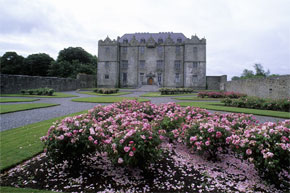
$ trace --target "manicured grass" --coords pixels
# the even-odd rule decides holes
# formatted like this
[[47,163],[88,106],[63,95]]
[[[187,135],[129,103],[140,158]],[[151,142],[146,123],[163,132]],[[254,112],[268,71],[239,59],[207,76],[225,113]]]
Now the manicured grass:
[[76,102],[80,102],[97,103],[109,103],[120,102],[124,100],[136,100],[137,98],[137,101],[142,102],[150,101],[149,99],[134,97],[84,97],[86,98],[82,98],[72,99],[72,101]]
[[60,105],[58,104],[42,103],[29,103],[27,104],[16,104],[0,105],[0,114],[10,113],[13,112],[29,110],[33,109],[49,107],[54,106]]
[[60,117],[55,118],[40,122],[31,124],[25,126],[12,129],[0,132],[1,143],[0,148],[1,155],[0,158],[0,170],[10,168],[20,163],[25,160],[27,160],[39,153],[43,151],[43,145],[41,141],[40,142],[40,137],[44,136],[47,132],[52,123],[56,121],[64,118],[68,116],[72,116],[88,112],[87,110],[79,112]]
[[220,102],[178,102],[177,104],[181,105],[182,106],[191,106],[198,107],[211,110],[223,111],[230,112],[242,113],[258,115],[276,117],[289,119],[290,117],[290,113],[288,112],[276,111],[268,110],[264,110],[254,109],[244,108],[232,107],[224,106],[224,104]]
[[6,97],[0,97],[0,103],[16,102],[29,102],[36,101],[39,99],[34,99],[20,98],[12,98],[8,97],[10,98]]
[[219,101],[222,99],[220,98],[201,98],[196,96],[193,96],[189,97],[177,97],[173,99],[182,100],[186,100],[201,101]]
[[1,185],[0,190],[0,192],[3,193],[51,193],[54,191],[41,190],[26,188],[20,188],[6,187],[2,187]]
[[64,98],[77,97],[79,96],[64,93],[60,92],[55,92],[53,95],[53,96],[36,95],[20,94],[1,94],[0,96],[5,97],[29,97],[44,98]]
[[163,97],[178,96],[185,96],[192,95],[190,96],[194,95],[197,95],[197,93],[182,94],[167,95],[161,95],[161,93],[159,92],[149,92],[140,96],[143,97]]
[[110,94],[103,94],[87,91],[81,91],[77,93],[84,94],[92,95],[103,96],[117,96],[131,94],[131,92],[121,92]]

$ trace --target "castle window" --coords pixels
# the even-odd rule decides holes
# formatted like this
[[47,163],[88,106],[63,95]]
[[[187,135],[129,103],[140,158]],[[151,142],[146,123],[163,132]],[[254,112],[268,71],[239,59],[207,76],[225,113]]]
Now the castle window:
[[141,43],[145,43],[145,39],[143,37],[140,41]]
[[180,38],[178,38],[177,41],[177,43],[182,43],[182,39]]
[[123,74],[122,78],[123,76],[122,81],[123,79],[123,84],[127,84],[127,73],[123,73],[122,76]]
[[142,85],[144,82],[144,73],[140,73],[140,81]]
[[163,47],[162,46],[158,46],[157,49],[158,54],[162,54],[163,50]]
[[175,75],[175,82],[178,83],[180,82],[180,75],[181,74],[177,73]]
[[139,67],[142,69],[146,68],[145,67],[145,60],[140,60],[139,63]]
[[197,68],[198,66],[198,62],[193,62],[193,68]]
[[142,46],[140,48],[140,53],[143,54],[144,54],[145,50],[145,48],[146,47]]
[[106,54],[108,54],[110,50],[109,46],[108,48],[107,46],[105,49]]
[[197,75],[192,75],[192,82],[194,83],[198,82]]
[[105,79],[109,79],[109,74],[105,74]]
[[159,38],[158,41],[159,44],[163,43],[163,39],[161,38]]
[[163,68],[163,60],[157,60],[157,70],[162,70]]
[[124,43],[128,43],[128,39],[124,39],[123,42]]
[[105,62],[105,67],[106,69],[110,68],[110,65],[108,61]]
[[180,46],[176,46],[176,54],[180,54],[181,52],[181,47]]
[[181,61],[180,60],[176,60],[174,64],[175,70],[180,70],[181,66]]
[[122,60],[121,63],[121,68],[126,69],[128,68],[128,60]]
[[127,54],[127,47],[122,47],[122,54]]
[[161,78],[162,74],[160,73],[158,73],[158,77],[157,75],[159,85],[161,85]]

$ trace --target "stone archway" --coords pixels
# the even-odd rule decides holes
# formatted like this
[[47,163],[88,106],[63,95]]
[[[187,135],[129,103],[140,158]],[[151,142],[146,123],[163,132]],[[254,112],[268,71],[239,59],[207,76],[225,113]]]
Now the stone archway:
[[153,85],[154,80],[153,79],[152,77],[149,77],[147,83],[148,81],[148,85]]

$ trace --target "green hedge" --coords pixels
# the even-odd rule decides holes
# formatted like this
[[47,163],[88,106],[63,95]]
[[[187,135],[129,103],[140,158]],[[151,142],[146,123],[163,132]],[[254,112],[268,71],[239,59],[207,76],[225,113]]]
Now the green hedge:
[[116,93],[120,90],[117,88],[99,88],[92,90],[97,93],[104,94],[111,94]]
[[267,99],[256,97],[242,97],[238,99],[233,99],[227,98],[222,100],[221,102],[222,102],[227,106],[239,107],[246,108],[260,109],[267,110],[281,111],[290,112],[290,99],[276,99],[278,100],[271,99]]
[[170,95],[179,94],[192,93],[194,90],[191,88],[160,88],[159,90],[161,93],[161,95]]
[[21,92],[21,94],[37,95],[43,95],[52,96],[55,91],[53,90],[55,89],[49,88],[39,88],[35,89],[26,89],[28,90],[23,89],[19,92]]

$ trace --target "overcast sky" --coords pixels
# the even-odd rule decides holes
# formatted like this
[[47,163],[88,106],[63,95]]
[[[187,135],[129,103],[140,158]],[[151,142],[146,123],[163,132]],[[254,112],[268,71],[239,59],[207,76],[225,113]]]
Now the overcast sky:
[[60,50],[72,46],[82,47],[93,55],[98,55],[98,40],[105,39],[108,35],[112,40],[126,33],[145,32],[181,32],[188,37],[196,34],[199,38],[207,38],[207,75],[220,75],[227,74],[229,80],[231,76],[240,75],[244,68],[252,69],[253,63],[260,63],[267,69],[276,74],[290,74],[290,0],[158,0],[80,0],[76,1],[72,0],[0,0],[0,53],[1,57],[6,51],[15,51],[19,54],[25,56],[35,53],[46,53],[55,58]]

